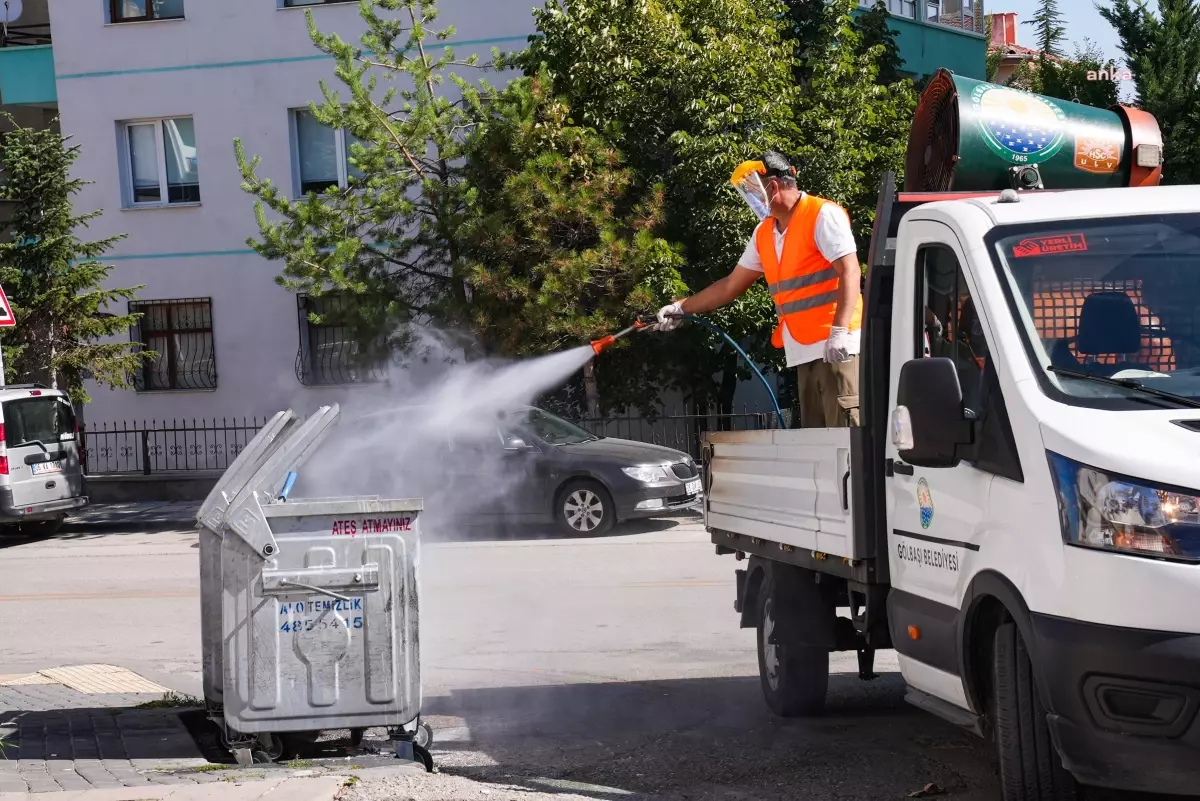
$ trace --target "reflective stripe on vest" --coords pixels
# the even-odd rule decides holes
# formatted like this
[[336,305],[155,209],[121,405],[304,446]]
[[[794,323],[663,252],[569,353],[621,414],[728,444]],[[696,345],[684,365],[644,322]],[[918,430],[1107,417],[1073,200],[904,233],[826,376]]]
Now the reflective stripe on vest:
[[[781,257],[776,251],[774,218],[766,218],[756,232],[757,250],[763,265],[768,288],[774,300],[779,321],[772,340],[776,347],[783,347],[783,331],[785,327],[795,341],[803,345],[815,344],[827,340],[836,310],[839,281],[838,272],[821,253],[815,241],[816,219],[827,200],[806,194],[802,196],[795,207],[786,232]],[[861,296],[847,328],[853,332],[861,327]]]

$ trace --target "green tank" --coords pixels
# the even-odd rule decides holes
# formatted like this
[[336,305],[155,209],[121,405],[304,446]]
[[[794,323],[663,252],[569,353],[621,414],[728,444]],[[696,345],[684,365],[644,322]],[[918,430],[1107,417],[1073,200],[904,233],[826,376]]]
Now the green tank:
[[[1008,188],[1029,189],[1101,188],[1146,184],[1147,170],[1138,168],[1135,143],[1146,141],[1157,144],[1161,158],[1161,138],[1151,116],[1123,108],[1106,110],[953,75],[940,69],[923,92],[908,143],[905,188],[910,191],[982,191]],[[1154,130],[1140,129],[1145,117],[1150,119]],[[1158,183],[1158,170],[1153,168],[1154,182]]]

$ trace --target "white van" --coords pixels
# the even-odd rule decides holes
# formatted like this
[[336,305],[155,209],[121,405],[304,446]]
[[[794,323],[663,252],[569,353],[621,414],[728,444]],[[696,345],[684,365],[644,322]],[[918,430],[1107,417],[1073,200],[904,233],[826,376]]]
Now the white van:
[[17,528],[25,534],[48,535],[57,532],[70,512],[87,506],[86,484],[80,450],[75,414],[69,399],[64,392],[37,385],[11,385],[0,389],[0,534]]

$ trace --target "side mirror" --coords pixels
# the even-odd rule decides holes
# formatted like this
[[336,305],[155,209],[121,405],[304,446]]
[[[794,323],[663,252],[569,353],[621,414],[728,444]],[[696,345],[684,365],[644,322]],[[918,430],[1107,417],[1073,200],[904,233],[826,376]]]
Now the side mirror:
[[950,358],[922,358],[908,361],[902,366],[899,381],[897,406],[892,415],[892,439],[904,461],[915,466],[944,468],[957,466],[961,462],[960,450],[974,442],[974,414],[965,408],[957,370]]
[[521,437],[511,436],[506,438],[504,446],[504,450],[510,452],[525,452],[533,450]]

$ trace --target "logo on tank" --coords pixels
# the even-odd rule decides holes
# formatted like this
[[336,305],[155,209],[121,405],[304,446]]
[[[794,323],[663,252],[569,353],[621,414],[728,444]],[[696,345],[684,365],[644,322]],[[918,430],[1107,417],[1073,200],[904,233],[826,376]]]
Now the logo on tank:
[[922,478],[918,481],[917,490],[917,498],[920,511],[920,515],[922,528],[928,529],[931,524],[934,513],[933,503],[930,489],[926,480]]
[[973,90],[971,98],[983,139],[994,154],[1014,164],[1029,164],[1042,162],[1050,158],[1061,149],[1065,139],[1063,128],[1066,115],[1056,103],[1023,91],[990,85],[979,85]]

